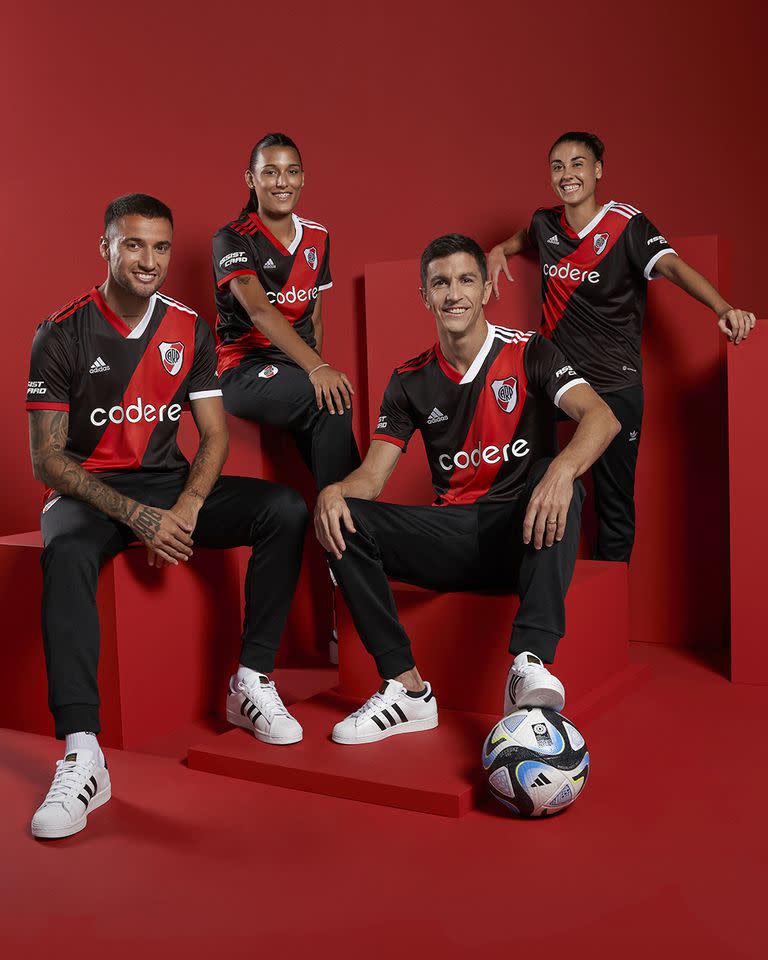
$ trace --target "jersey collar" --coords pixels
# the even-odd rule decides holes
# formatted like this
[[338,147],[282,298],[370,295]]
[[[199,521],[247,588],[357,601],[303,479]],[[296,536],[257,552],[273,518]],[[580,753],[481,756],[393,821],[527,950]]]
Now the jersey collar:
[[439,366],[443,373],[454,382],[462,385],[473,382],[487,357],[493,343],[495,331],[495,327],[487,323],[487,335],[485,340],[469,368],[463,376],[446,360],[438,340],[435,346],[435,351]]
[[578,233],[572,230],[565,217],[564,207],[560,216],[562,226],[569,238],[582,240],[595,229],[614,204],[614,201],[608,201],[590,222]]
[[94,303],[107,321],[124,339],[139,339],[147,329],[157,300],[156,293],[150,297],[146,311],[140,322],[132,329],[109,307],[99,289],[95,286],[91,292]]
[[303,226],[296,214],[292,214],[292,218],[295,230],[294,238],[290,245],[286,248],[283,243],[276,238],[263,223],[256,213],[250,213],[249,218],[258,228],[258,229],[283,256],[292,256],[298,248],[303,236]]

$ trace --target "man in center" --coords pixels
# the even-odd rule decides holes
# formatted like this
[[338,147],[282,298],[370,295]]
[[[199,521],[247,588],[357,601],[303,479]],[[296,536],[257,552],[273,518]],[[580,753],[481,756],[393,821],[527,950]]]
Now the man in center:
[[[473,239],[453,233],[432,241],[421,256],[421,297],[437,323],[437,342],[423,353],[396,368],[387,387],[372,444],[361,466],[319,494],[314,525],[364,645],[375,660],[383,684],[364,705],[334,727],[333,740],[346,744],[370,743],[395,734],[431,729],[438,724],[437,705],[429,684],[422,680],[395,605],[387,577],[438,591],[492,589],[517,591],[521,602],[510,640],[511,665],[504,693],[504,714],[525,705],[563,709],[564,685],[547,669],[565,629],[564,601],[576,560],[584,489],[577,479],[602,453],[621,427],[610,410],[551,342],[537,334],[490,325],[483,314],[492,289],[483,252]],[[376,502],[415,430],[422,433],[436,497],[433,506],[407,506]],[[579,423],[570,443],[555,457],[557,407]]]

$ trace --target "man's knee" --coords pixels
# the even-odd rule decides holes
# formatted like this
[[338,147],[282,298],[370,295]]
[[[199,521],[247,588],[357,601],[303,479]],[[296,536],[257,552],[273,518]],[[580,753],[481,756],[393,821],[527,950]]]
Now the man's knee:
[[69,532],[56,535],[46,543],[41,555],[41,563],[44,571],[49,571],[53,569],[62,569],[67,570],[87,568],[93,566],[98,567],[99,557],[98,546],[90,544],[81,532]]
[[302,496],[294,489],[284,485],[274,484],[270,489],[263,508],[261,519],[272,525],[276,525],[282,528],[304,530],[308,522],[309,516],[307,506]]

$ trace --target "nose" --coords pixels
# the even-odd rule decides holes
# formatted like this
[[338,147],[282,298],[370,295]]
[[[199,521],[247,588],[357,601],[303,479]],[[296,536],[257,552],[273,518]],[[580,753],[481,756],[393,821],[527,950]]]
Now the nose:
[[451,302],[455,302],[461,299],[462,293],[459,284],[458,278],[453,278],[451,281],[448,289],[447,300]]
[[156,265],[156,255],[154,250],[150,247],[145,247],[141,252],[139,263],[140,268],[152,271]]

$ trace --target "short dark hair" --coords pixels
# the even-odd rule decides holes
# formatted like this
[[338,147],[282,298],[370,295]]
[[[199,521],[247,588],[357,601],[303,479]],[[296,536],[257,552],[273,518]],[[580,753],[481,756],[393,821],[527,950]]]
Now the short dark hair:
[[173,217],[170,208],[159,200],[149,195],[138,193],[134,193],[118,197],[111,201],[106,209],[104,217],[104,227],[106,232],[110,226],[120,218],[130,215],[139,215],[150,219],[165,218],[173,225]]
[[561,135],[551,146],[547,156],[551,156],[552,151],[561,144],[567,142],[573,142],[582,144],[588,148],[593,154],[596,161],[602,162],[605,150],[603,142],[596,134],[580,131],[570,131]]
[[[294,149],[299,157],[299,163],[303,166],[300,150],[294,141],[286,134],[279,132],[265,134],[252,148],[249,160],[249,170],[253,171],[259,155],[262,150],[277,146],[282,146]],[[258,205],[255,190],[250,188],[248,201],[241,213],[258,212]]]
[[420,267],[420,272],[422,288],[426,285],[428,267],[432,261],[463,252],[470,254],[476,261],[480,271],[483,284],[487,281],[488,276],[487,263],[484,252],[476,241],[469,237],[456,233],[441,236],[434,240],[426,247],[421,256]]

